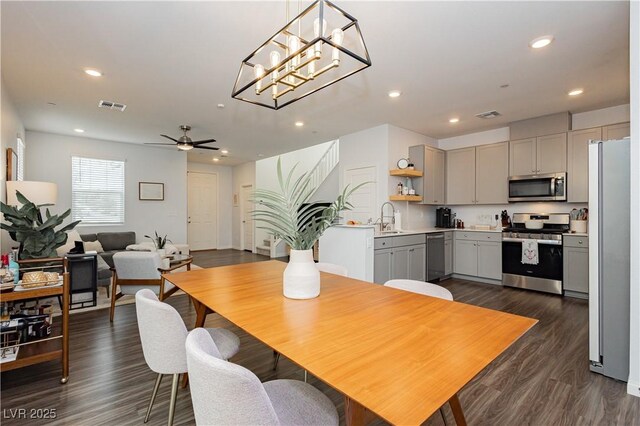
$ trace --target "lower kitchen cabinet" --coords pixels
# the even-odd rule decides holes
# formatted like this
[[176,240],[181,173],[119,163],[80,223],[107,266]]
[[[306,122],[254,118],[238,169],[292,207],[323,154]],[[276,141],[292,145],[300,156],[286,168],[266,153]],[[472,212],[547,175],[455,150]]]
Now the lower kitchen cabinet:
[[444,243],[445,257],[444,272],[445,276],[449,276],[453,274],[453,264],[454,254],[453,245],[452,232],[445,232],[445,239]]
[[[421,281],[425,281],[426,277],[426,254],[425,235],[418,235],[395,237],[388,237],[383,239],[379,239],[376,243],[376,247],[381,247],[374,250],[374,282],[382,284],[391,279],[409,279]],[[415,243],[420,241],[424,241],[422,243],[407,245],[401,245],[404,244]]]
[[374,251],[374,282],[382,284],[391,279],[392,273],[392,253],[393,249],[380,249]]
[[502,280],[502,256],[501,235],[497,233],[469,232],[455,232],[454,259],[454,273],[464,275],[495,280]]
[[424,244],[408,247],[408,271],[407,278],[413,280],[424,281],[426,278],[426,246]]
[[570,292],[588,294],[589,288],[589,260],[588,237],[564,236],[563,239],[563,289]]

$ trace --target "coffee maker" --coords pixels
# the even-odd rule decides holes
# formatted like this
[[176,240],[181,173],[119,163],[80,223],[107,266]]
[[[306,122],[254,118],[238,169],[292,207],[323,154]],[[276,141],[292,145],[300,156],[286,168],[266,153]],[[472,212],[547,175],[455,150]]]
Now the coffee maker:
[[451,228],[454,226],[452,221],[451,208],[436,208],[436,228]]

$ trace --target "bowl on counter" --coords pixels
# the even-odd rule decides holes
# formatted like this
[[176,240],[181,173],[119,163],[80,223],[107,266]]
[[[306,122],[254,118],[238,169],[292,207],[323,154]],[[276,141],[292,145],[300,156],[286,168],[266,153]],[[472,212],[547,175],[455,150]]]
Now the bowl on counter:
[[528,229],[542,229],[544,224],[543,223],[542,221],[538,220],[528,220],[530,221],[525,221],[525,228]]

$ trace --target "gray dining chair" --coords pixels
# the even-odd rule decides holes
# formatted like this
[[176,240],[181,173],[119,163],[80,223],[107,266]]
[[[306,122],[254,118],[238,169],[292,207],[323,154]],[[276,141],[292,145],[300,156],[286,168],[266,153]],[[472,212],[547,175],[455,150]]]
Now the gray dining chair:
[[[332,274],[344,276],[348,276],[348,269],[341,265],[325,262],[319,262],[315,264],[317,269],[321,272],[331,273]],[[273,370],[276,371],[279,361],[280,357],[280,353],[276,351],[273,351],[274,359]],[[307,372],[305,369],[305,377],[304,381],[307,382]]]
[[186,338],[186,352],[191,394],[196,423],[198,425],[314,425],[322,426],[338,425],[339,419],[336,408],[327,396],[312,386],[303,382],[294,380],[277,380],[261,383],[256,375],[244,367],[225,361],[216,343],[204,329],[193,329]]
[[[426,282],[406,279],[393,279],[395,280],[390,280],[384,283],[384,286],[419,294],[438,298],[450,301],[453,301],[453,296],[451,292],[442,286]],[[447,424],[445,415],[442,406],[439,410],[445,425]]]
[[[173,375],[168,424],[172,425],[173,421],[180,374],[187,373],[187,363],[185,349],[185,343],[188,331],[179,313],[171,306],[158,300],[156,294],[150,289],[141,289],[136,294],[136,311],[140,336],[145,360],[150,369],[158,374],[144,420],[145,424],[149,419],[163,375]],[[227,359],[236,354],[239,349],[239,338],[231,331],[220,328],[201,329],[216,343],[222,358]]]

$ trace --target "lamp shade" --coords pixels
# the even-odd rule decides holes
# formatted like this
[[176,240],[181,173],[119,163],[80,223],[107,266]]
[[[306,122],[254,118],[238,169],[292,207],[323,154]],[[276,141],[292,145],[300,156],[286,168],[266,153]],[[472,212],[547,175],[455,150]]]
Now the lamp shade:
[[17,199],[16,192],[18,191],[24,195],[27,199],[37,205],[48,204],[55,204],[57,201],[57,184],[48,182],[28,181],[6,181],[7,199],[7,205],[17,206],[20,204]]

